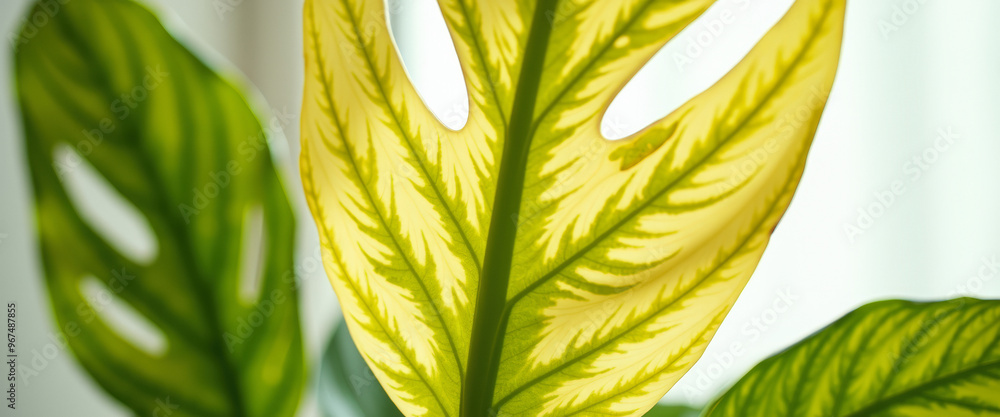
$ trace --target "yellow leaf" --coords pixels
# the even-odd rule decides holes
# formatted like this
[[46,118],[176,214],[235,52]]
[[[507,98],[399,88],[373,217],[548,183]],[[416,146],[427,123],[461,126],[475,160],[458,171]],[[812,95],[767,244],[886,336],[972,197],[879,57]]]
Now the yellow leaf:
[[444,127],[424,106],[407,77],[386,25],[383,1],[308,0],[305,9],[307,77],[303,110],[301,167],[308,199],[321,235],[327,271],[360,351],[391,398],[406,416],[487,416],[639,415],[648,410],[699,357],[750,276],[797,185],[838,64],[845,0],[800,0],[737,67],[714,86],[649,128],[621,141],[609,141],[600,135],[601,118],[616,94],[655,52],[713,3],[709,0],[643,1],[582,0],[500,1],[441,0],[441,8],[451,32],[470,94],[470,121],[458,132]]

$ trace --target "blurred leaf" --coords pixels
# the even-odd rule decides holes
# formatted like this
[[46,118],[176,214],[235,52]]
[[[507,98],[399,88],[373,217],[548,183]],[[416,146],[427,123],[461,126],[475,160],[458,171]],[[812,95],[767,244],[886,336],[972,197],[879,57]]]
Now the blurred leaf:
[[797,417],[926,416],[933,417],[1000,416],[1000,302],[966,298],[934,303],[919,303],[903,301],[883,301],[867,305],[853,312],[787,350],[758,364],[716,403],[711,407],[707,417],[758,417],[792,416]]
[[[29,19],[16,42],[16,75],[37,213],[37,224],[48,290],[59,326],[80,363],[106,391],[140,415],[203,416],[292,416],[303,390],[304,367],[293,264],[294,226],[293,215],[270,156],[264,132],[243,94],[172,38],[152,13],[127,0],[75,0],[68,2],[45,1],[36,5],[31,14],[45,19]],[[150,231],[151,247],[136,251],[135,244],[121,238],[121,224],[94,222],[84,204],[107,193],[112,198],[96,211],[134,212],[140,227]],[[91,174],[106,193],[74,188],[73,183]]]
[[325,417],[403,417],[382,387],[355,346],[345,322],[340,321],[327,347],[323,357],[319,383],[319,395],[320,406]]
[[649,411],[643,417],[699,417],[700,410],[691,407],[678,405],[669,405],[657,404]]

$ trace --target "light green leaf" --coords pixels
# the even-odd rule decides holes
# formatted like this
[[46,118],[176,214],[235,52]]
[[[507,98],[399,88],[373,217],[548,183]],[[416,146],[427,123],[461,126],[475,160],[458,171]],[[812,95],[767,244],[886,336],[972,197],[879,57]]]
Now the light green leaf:
[[[292,279],[294,232],[292,212],[270,156],[264,131],[242,94],[171,37],[151,12],[128,0],[75,0],[68,2],[41,2],[33,11],[35,16],[48,16],[47,22],[24,27],[16,53],[17,84],[34,192],[42,258],[48,290],[59,327],[80,363],[106,391],[139,415],[204,416],[292,416],[303,389],[304,371],[296,289]],[[135,213],[140,228],[149,231],[153,245],[139,252],[118,240],[121,224],[96,224],[81,207],[97,194],[83,194],[71,184],[85,176],[94,178],[112,199],[103,208]],[[146,333],[132,334],[123,323],[144,323]],[[254,242],[252,229],[262,234],[261,243]]]
[[617,142],[600,136],[601,118],[616,94],[660,47],[711,5],[711,0],[543,0],[537,1],[439,0],[470,92],[470,117],[461,131],[450,130],[432,116],[409,81],[387,27],[384,1],[306,0],[305,11],[306,82],[303,107],[301,168],[305,190],[325,249],[325,266],[357,346],[394,402],[406,416],[496,416],[642,415],[696,362],[750,276],[797,185],[838,64],[845,0],[800,0],[737,67],[714,86],[644,131]]
[[867,305],[851,313],[814,335],[756,366],[710,408],[707,417],[773,417],[792,416],[796,417],[927,416],[931,417],[1000,416],[1000,302],[964,298],[936,303],[918,303],[903,301],[884,301]]
[[348,331],[345,323],[341,321],[334,333],[323,356],[319,382],[319,400],[320,406],[325,417],[398,417],[402,416],[383,389],[355,346]]

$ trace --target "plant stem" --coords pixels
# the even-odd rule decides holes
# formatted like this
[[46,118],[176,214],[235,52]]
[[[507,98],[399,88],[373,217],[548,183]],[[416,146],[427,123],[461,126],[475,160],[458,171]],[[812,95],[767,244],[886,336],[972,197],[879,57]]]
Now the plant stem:
[[527,42],[502,153],[493,210],[478,292],[469,350],[468,370],[463,387],[460,410],[460,417],[483,417],[496,415],[496,410],[491,410],[506,329],[503,311],[506,306],[507,293],[517,229],[517,219],[521,203],[525,174],[533,132],[534,112],[552,26],[549,16],[554,16],[558,0],[540,0],[536,6]]

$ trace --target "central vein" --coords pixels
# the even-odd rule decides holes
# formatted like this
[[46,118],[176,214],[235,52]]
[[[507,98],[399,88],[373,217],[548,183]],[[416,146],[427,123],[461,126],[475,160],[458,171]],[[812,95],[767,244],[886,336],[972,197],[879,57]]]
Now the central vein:
[[525,174],[529,153],[536,101],[552,25],[547,16],[554,16],[557,0],[541,0],[537,2],[527,40],[502,154],[492,214],[471,334],[467,373],[462,391],[460,417],[483,417],[496,415],[496,410],[491,410],[506,328],[504,311],[517,229],[516,221],[521,203]]

